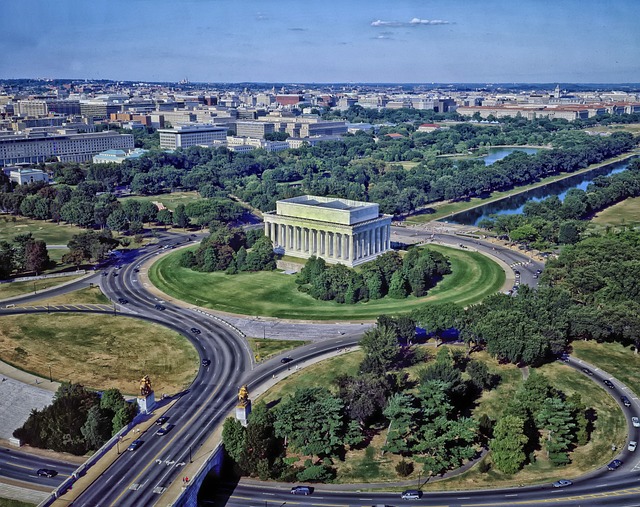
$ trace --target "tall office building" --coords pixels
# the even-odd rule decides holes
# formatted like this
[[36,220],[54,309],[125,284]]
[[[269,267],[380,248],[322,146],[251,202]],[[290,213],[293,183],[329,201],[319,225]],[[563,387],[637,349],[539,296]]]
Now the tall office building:
[[208,146],[219,144],[223,145],[226,141],[227,128],[223,126],[211,125],[201,125],[186,125],[170,129],[159,129],[160,141],[160,148],[165,149],[174,150],[178,148],[184,148],[203,145]]

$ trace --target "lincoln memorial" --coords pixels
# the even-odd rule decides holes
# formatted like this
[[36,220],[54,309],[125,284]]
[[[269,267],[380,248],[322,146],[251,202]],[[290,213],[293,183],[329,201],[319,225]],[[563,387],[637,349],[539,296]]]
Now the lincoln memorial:
[[314,256],[322,258],[329,263],[339,263],[352,267],[372,260],[383,253],[390,250],[390,233],[391,215],[380,215],[378,204],[335,198],[306,195],[277,201],[276,211],[264,213],[265,234],[272,242],[276,253],[305,259]]

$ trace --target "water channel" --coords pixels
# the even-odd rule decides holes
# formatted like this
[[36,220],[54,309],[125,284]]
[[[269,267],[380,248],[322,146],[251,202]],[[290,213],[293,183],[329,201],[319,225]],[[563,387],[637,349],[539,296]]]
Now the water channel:
[[[615,163],[591,171],[566,178],[562,180],[529,190],[513,196],[502,199],[498,201],[482,205],[475,208],[452,215],[442,221],[466,225],[477,225],[480,221],[493,215],[512,214],[522,213],[525,203],[529,201],[540,201],[555,195],[562,201],[569,189],[575,188],[583,190],[598,176],[606,176],[625,171],[632,159]],[[509,148],[501,150],[510,152],[515,150]],[[504,158],[507,154],[499,158]]]

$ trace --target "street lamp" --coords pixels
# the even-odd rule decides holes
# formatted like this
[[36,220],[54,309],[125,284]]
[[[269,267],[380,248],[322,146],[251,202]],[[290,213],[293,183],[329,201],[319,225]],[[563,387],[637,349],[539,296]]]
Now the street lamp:
[[53,382],[52,378],[52,374],[51,365],[49,365],[49,370],[50,376],[49,374],[50,378],[50,382]]
[[36,286],[36,282],[34,282],[34,294],[37,294]]

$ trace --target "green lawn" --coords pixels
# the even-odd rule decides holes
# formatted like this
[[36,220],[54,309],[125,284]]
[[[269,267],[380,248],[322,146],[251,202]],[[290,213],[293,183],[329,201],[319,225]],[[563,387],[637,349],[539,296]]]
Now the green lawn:
[[191,383],[199,368],[199,359],[196,350],[184,336],[157,324],[118,315],[80,314],[59,313],[59,314],[8,315],[0,317],[0,359],[24,370],[44,378],[49,378],[50,370],[54,380],[81,383],[88,387],[96,389],[118,388],[124,393],[137,394],[139,380],[148,373],[152,382],[158,399],[162,393],[172,394],[180,391]]
[[[0,240],[11,241],[16,235],[31,232],[35,239],[43,240],[49,245],[66,245],[73,236],[87,230],[71,225],[62,223],[58,224],[50,221],[34,220],[22,217],[18,217],[6,214],[0,215]],[[53,252],[50,251],[50,257]]]
[[98,285],[91,286],[80,289],[68,293],[62,294],[45,299],[39,301],[39,304],[59,305],[76,304],[112,304],[111,300],[104,295]]
[[309,342],[298,340],[282,340],[274,339],[252,338],[248,338],[248,341],[254,355],[256,361],[262,361],[288,350],[307,344]]
[[636,227],[640,226],[640,196],[633,198],[629,198],[625,200],[607,208],[602,211],[598,212],[591,222],[601,226],[607,226],[618,227],[623,226],[632,227]]
[[73,276],[59,277],[32,281],[16,282],[0,284],[0,299],[3,299],[30,293],[37,292],[72,281],[84,275],[75,275]]
[[36,504],[20,501],[11,499],[1,498],[0,499],[0,507],[34,507]]
[[594,341],[576,341],[572,343],[572,356],[576,357],[599,367],[611,375],[617,378],[638,394],[640,393],[640,355],[635,354],[631,347],[625,347],[617,342],[607,343],[598,343]]
[[146,201],[159,202],[172,211],[180,204],[186,205],[191,202],[201,199],[200,195],[194,191],[188,192],[175,192],[166,194],[162,194],[150,196],[132,196],[120,198],[119,201],[133,200]]
[[382,314],[396,314],[407,313],[428,301],[455,302],[465,306],[478,302],[488,295],[495,293],[501,289],[505,280],[505,273],[499,265],[477,252],[431,245],[427,248],[442,252],[451,260],[452,274],[448,275],[424,297],[400,299],[387,298],[354,305],[344,305],[333,302],[319,301],[306,294],[299,292],[295,283],[295,275],[286,275],[280,272],[241,273],[237,275],[226,275],[222,273],[202,273],[181,267],[177,264],[181,252],[176,252],[164,257],[154,264],[149,271],[149,277],[156,287],[175,298],[204,307],[237,314],[311,320],[371,320]]

